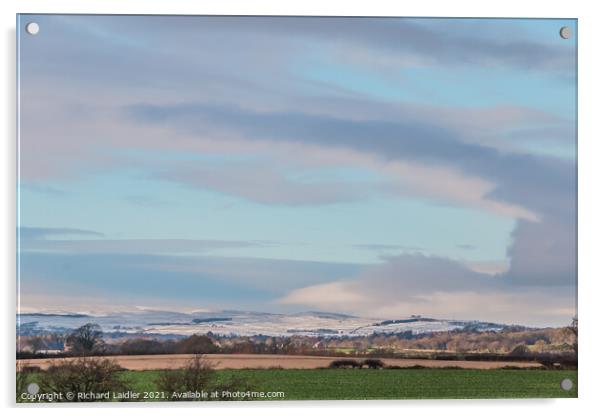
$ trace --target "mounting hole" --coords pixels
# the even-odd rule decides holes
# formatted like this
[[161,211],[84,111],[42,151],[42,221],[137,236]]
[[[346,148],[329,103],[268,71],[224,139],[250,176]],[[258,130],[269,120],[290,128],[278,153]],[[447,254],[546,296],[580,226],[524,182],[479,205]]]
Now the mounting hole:
[[39,391],[39,387],[37,383],[30,383],[27,387],[27,391],[29,394],[34,395],[38,393]]
[[571,36],[571,29],[567,26],[562,26],[559,32],[561,38],[565,39],[569,39]]
[[40,28],[38,24],[34,22],[31,22],[26,25],[26,30],[28,34],[33,35],[37,35],[39,32]]
[[561,381],[560,386],[564,391],[570,391],[573,387],[573,383],[571,379],[566,378]]

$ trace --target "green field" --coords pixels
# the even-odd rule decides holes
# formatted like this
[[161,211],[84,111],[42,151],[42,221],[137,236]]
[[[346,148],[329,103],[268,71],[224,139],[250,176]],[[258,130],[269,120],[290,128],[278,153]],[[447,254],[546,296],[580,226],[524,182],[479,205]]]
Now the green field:
[[[223,382],[234,377],[245,380],[256,391],[284,391],[286,400],[386,399],[441,399],[464,398],[544,398],[577,397],[577,371],[551,370],[517,370],[413,369],[360,370],[343,369],[290,370],[276,369],[250,369],[246,370],[219,370],[218,375]],[[152,391],[156,389],[154,381],[159,372],[155,371],[128,372],[123,375],[138,391]],[[560,389],[560,381],[569,377],[574,383],[573,389],[567,392]]]

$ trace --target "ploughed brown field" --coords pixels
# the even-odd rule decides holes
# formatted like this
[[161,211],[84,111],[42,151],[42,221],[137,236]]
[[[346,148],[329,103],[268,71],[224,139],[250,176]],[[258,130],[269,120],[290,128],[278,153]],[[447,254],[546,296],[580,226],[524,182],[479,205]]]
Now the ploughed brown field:
[[[216,369],[255,369],[279,367],[286,369],[314,369],[327,367],[331,362],[341,357],[311,356],[278,355],[238,354],[205,354],[203,358],[214,365]],[[411,359],[387,359],[380,359],[387,365],[404,367],[421,366],[432,368],[453,367],[468,369],[493,369],[507,366],[525,368],[541,367],[541,364],[533,362],[497,361],[467,361],[445,360]],[[189,354],[179,354],[175,355],[136,355],[114,356],[108,357],[127,370],[148,370],[175,369],[184,367],[193,355]],[[36,366],[45,369],[54,362],[74,359],[72,358],[42,358],[17,360],[22,366]]]

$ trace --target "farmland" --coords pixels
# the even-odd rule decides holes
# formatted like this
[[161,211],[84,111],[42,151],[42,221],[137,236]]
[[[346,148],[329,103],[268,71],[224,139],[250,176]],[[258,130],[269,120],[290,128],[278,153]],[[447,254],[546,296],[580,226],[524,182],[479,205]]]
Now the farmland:
[[[239,377],[249,381],[257,390],[268,391],[284,391],[286,400],[387,399],[426,399],[493,398],[554,397],[576,397],[576,384],[572,392],[565,392],[559,387],[562,379],[570,378],[576,383],[576,371],[519,370],[430,369],[413,369],[359,370],[348,369],[332,370],[321,369],[313,370],[281,370],[277,369],[263,370],[222,370],[218,372],[221,377]],[[152,383],[152,374],[130,372],[130,376]]]
[[[171,400],[324,400],[510,398],[538,398],[577,397],[576,330],[557,329],[478,332],[470,330],[412,335],[404,334],[325,338],[294,335],[290,337],[220,337],[196,334],[179,339],[129,338],[125,340],[106,342],[98,325],[86,324],[67,336],[68,351],[48,353],[20,352],[17,356],[17,401],[148,401]],[[33,336],[31,346],[38,348],[47,338]],[[399,351],[391,342],[412,343]],[[566,391],[560,387],[566,378],[571,382]],[[486,352],[492,344],[496,353]]]
[[[382,370],[356,369],[265,369],[217,370],[217,377],[225,384],[234,379],[244,382],[252,391],[265,392],[283,392],[283,397],[275,400],[323,400],[412,399],[514,398],[544,398],[577,397],[577,372],[572,370],[512,369],[479,370],[475,369],[439,368],[420,368],[416,369],[386,369]],[[155,370],[145,371],[123,371],[120,377],[136,392],[158,392],[157,381],[162,372]],[[573,389],[567,392],[560,388],[560,382],[569,377],[574,383]],[[30,382],[37,379],[37,374],[30,374]]]
[[[276,367],[286,369],[317,369],[326,367],[333,361],[333,357],[323,356],[240,354],[206,354],[202,357],[216,369],[264,369]],[[457,367],[469,369],[491,369],[507,367],[532,368],[542,367],[538,362],[504,361],[485,361],[441,360],[395,358],[382,360],[386,365],[404,367],[420,366],[437,368],[446,367]],[[110,358],[121,367],[128,370],[154,370],[182,368],[195,354],[169,354],[167,355],[136,355],[114,356]],[[26,359],[18,361],[25,366],[34,366],[44,369],[54,363],[60,363],[74,358],[49,358],[47,359]]]

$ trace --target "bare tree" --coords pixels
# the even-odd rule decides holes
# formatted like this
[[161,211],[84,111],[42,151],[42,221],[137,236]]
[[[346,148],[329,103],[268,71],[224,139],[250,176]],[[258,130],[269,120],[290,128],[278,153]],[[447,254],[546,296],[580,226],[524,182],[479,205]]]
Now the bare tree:
[[26,391],[26,387],[28,383],[28,374],[24,371],[23,365],[17,360],[16,369],[16,401],[21,402],[22,400],[21,395]]
[[45,341],[42,337],[38,336],[34,336],[36,337],[32,337],[29,341],[29,346],[30,346],[33,353],[34,354],[43,349],[45,349],[46,345]]
[[[131,388],[126,383],[120,375],[123,369],[112,360],[87,357],[81,357],[74,360],[64,360],[58,363],[51,365],[47,370],[40,373],[39,382],[41,391],[47,393],[63,393],[63,400],[68,401],[96,401],[96,398],[92,397],[81,396],[76,393],[122,392]],[[64,394],[70,392],[76,394],[69,396]]]
[[166,370],[162,372],[157,381],[158,388],[162,391],[166,392],[171,400],[195,400],[192,398],[181,396],[173,393],[196,392],[207,391],[210,383],[215,376],[215,370],[202,356],[197,354],[193,358],[189,360],[185,368],[181,370]]
[[576,355],[578,351],[578,318],[574,317],[570,326],[567,327],[567,330],[574,336],[574,340],[572,346],[575,353]]
[[185,368],[178,370],[166,370],[162,372],[157,381],[157,386],[159,390],[167,393],[166,400],[237,400],[236,396],[223,395],[218,397],[207,397],[205,398],[184,394],[189,392],[216,391],[221,392],[228,391],[232,392],[239,391],[250,391],[251,387],[246,381],[238,378],[222,379],[219,378],[213,366],[204,359],[202,355],[197,354],[189,360]]
[[176,353],[187,354],[204,354],[217,352],[218,348],[208,336],[194,334],[189,337],[178,342],[176,346]]
[[76,329],[67,339],[67,342],[71,347],[74,352],[85,356],[93,351],[103,344],[102,338],[103,334],[99,324],[88,323]]

